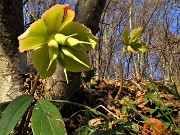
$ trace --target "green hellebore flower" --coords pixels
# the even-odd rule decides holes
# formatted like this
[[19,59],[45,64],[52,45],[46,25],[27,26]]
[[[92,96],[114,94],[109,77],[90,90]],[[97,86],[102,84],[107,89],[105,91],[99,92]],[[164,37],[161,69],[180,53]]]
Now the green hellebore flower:
[[128,28],[126,25],[124,29],[122,32],[122,40],[124,44],[124,50],[126,51],[130,51],[134,53],[140,52],[144,52],[148,51],[148,45],[140,40],[140,39],[142,35],[142,28],[140,27],[136,28],[131,31],[129,37],[128,34]]
[[68,4],[62,5],[57,4],[45,12],[39,20],[34,22],[23,34],[18,37],[19,42],[20,46],[19,47],[19,51],[22,52],[30,50],[33,50],[32,55],[32,61],[35,67],[43,79],[52,76],[56,69],[57,61],[64,67],[66,75],[66,71],[77,72],[85,71],[89,70],[90,62],[89,58],[86,51],[92,50],[95,46],[98,40],[91,32],[87,27],[83,25],[73,21],[75,15],[74,11],[70,9]]

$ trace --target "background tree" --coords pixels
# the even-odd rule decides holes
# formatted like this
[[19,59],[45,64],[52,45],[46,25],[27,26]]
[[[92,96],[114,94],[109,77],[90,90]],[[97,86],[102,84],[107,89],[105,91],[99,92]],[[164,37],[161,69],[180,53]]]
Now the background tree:
[[22,1],[18,0],[1,0],[0,3],[0,64],[0,103],[6,101],[14,99],[16,96],[21,94],[22,90],[23,83],[22,80],[22,74],[25,73],[26,67],[26,61],[25,56],[24,54],[20,54],[18,50],[18,42],[17,38],[23,31],[23,14],[22,9],[23,5]]

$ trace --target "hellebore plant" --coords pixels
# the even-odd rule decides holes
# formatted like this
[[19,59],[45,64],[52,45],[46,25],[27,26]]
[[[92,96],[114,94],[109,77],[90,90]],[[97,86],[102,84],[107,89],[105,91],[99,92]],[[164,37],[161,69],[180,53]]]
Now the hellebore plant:
[[122,33],[122,40],[124,44],[124,51],[130,51],[134,53],[140,52],[144,52],[148,51],[148,45],[146,43],[142,42],[141,38],[142,36],[142,28],[140,27],[136,28],[131,31],[129,35],[128,34],[128,28],[126,25]]
[[64,69],[65,74],[67,79],[66,71],[77,72],[85,71],[89,70],[90,62],[89,58],[86,52],[94,48],[97,42],[97,39],[86,26],[73,21],[75,14],[69,7],[69,5],[61,5],[57,4],[45,12],[39,20],[34,22],[23,34],[18,37],[19,43],[19,51],[22,52],[32,50],[32,61],[34,65],[38,72],[38,74],[35,79],[30,95],[23,95],[18,97],[9,103],[3,105],[8,107],[6,107],[1,116],[0,123],[0,135],[8,135],[14,128],[18,123],[22,119],[17,129],[16,127],[17,134],[27,134],[27,130],[29,125],[30,119],[32,124],[31,127],[34,135],[57,135],[55,134],[65,135],[66,133],[65,127],[61,115],[59,111],[52,103],[47,100],[43,99],[35,99],[34,94],[37,83],[40,76],[44,79],[48,77],[52,76],[56,69],[57,62],[61,64]]
[[119,62],[120,62],[120,87],[118,92],[115,98],[116,101],[119,97],[122,90],[123,84],[123,64],[122,62],[124,53],[128,51],[135,53],[142,52],[142,53],[148,51],[148,45],[146,43],[142,42],[141,38],[142,36],[142,28],[140,27],[134,29],[130,31],[130,34],[128,34],[128,28],[126,25],[123,31],[122,30],[122,34],[121,36],[124,46],[122,54],[121,54]]

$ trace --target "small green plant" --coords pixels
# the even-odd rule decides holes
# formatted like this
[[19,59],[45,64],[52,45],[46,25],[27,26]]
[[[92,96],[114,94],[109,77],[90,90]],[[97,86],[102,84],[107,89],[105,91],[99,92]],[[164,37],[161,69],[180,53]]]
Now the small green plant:
[[134,53],[140,52],[144,52],[148,51],[148,45],[146,43],[142,42],[141,38],[142,36],[142,28],[140,27],[136,28],[132,30],[131,31],[129,35],[128,32],[128,27],[126,26],[122,32],[122,33],[121,37],[124,45],[123,51],[120,57],[119,64],[120,62],[120,87],[118,92],[115,98],[116,101],[119,97],[123,87],[123,56],[125,52],[130,51]]
[[3,112],[1,116],[0,123],[0,135],[7,135],[14,129],[16,125],[17,134],[26,134],[31,119],[32,124],[31,127],[34,135],[52,135],[59,134],[63,135],[66,134],[65,126],[60,113],[58,109],[50,101],[43,99],[36,99],[34,96],[36,86],[39,78],[45,79],[46,78],[52,76],[55,71],[57,63],[61,64],[64,69],[65,76],[68,83],[68,80],[66,72],[68,71],[75,72],[88,71],[90,67],[90,61],[88,56],[86,52],[94,48],[97,42],[97,39],[86,26],[73,21],[75,15],[74,11],[70,9],[68,4],[62,5],[57,4],[45,12],[42,16],[42,18],[36,21],[21,35],[18,38],[20,46],[19,47],[19,51],[22,52],[32,50],[32,61],[34,65],[38,72],[33,85],[30,95],[23,95],[18,97],[12,101],[10,103]]

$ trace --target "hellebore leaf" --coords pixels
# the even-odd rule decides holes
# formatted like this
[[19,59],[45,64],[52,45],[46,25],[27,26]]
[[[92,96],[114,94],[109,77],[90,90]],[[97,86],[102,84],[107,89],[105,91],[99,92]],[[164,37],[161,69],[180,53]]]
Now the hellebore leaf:
[[72,37],[80,41],[84,42],[85,43],[81,43],[83,47],[86,51],[92,50],[95,46],[97,43],[98,39],[92,34],[90,29],[89,29],[85,26],[76,22],[71,22],[69,23],[63,27],[63,29],[61,31],[62,34],[66,36],[75,34],[77,34]]
[[42,45],[43,45],[47,44],[48,38],[49,35],[48,35],[46,26],[43,20],[41,19],[39,19],[39,20],[33,23],[27,31],[18,37],[20,46],[19,47],[19,51],[22,52],[33,49]]
[[43,19],[48,29],[48,32],[51,33],[55,33],[60,32],[61,29],[68,23],[72,21],[73,21],[75,15],[74,11],[73,11],[70,9],[68,4],[64,5],[62,5],[58,4],[54,6],[45,12],[42,16]]
[[63,53],[65,57],[65,67],[67,71],[76,72],[88,71],[89,70],[90,62],[89,58],[86,52],[87,51],[79,50],[75,50],[71,48],[66,46],[62,46],[61,48],[62,48]]
[[130,38],[129,42],[137,42],[140,38],[142,34],[142,29],[143,28],[139,27],[134,29],[130,32]]
[[0,124],[0,135],[7,135],[11,134],[10,131],[14,129],[14,128],[18,123],[19,121],[31,105],[32,100],[33,102],[34,97],[29,95],[23,94],[25,95],[22,95],[16,98],[12,101],[10,103],[5,109],[1,115]]
[[49,50],[49,47],[47,46],[41,46],[43,47],[36,48],[32,53],[32,60],[33,64],[43,79],[47,78],[48,77],[52,76],[55,71],[56,67],[56,60],[53,60],[51,64],[50,63],[49,52],[48,54]]
[[59,111],[56,107],[55,105],[54,105],[50,102],[47,100],[41,99],[37,101],[33,109],[32,114],[32,127],[33,135],[67,135],[64,123],[62,119],[62,117]]
[[122,32],[122,36],[121,36],[125,46],[127,46],[129,41],[128,36],[128,28],[129,27],[125,26]]

